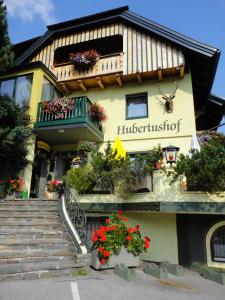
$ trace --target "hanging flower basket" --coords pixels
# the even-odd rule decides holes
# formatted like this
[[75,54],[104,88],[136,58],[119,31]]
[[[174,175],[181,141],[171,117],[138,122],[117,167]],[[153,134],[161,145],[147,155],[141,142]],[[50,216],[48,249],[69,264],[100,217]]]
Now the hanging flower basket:
[[95,49],[90,49],[90,50],[83,52],[72,53],[69,55],[70,61],[74,64],[75,68],[79,70],[80,71],[86,71],[93,67],[96,63],[96,62],[99,57],[99,55]]
[[54,118],[57,119],[62,119],[66,118],[67,114],[72,111],[72,110],[74,107],[74,103],[73,99],[69,98],[58,98],[60,99],[55,99],[51,101],[42,101],[42,111],[47,113],[48,114],[54,115]]
[[89,109],[89,116],[90,116],[92,121],[99,123],[104,122],[107,120],[107,116],[105,112],[105,110],[101,105],[97,103],[94,103],[90,105],[88,111]]

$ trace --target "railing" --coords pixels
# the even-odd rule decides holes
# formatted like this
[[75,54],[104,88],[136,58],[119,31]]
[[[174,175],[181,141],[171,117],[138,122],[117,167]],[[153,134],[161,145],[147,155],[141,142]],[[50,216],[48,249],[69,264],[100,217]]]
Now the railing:
[[77,71],[73,64],[69,63],[70,64],[65,64],[60,66],[56,66],[53,71],[54,74],[58,77],[58,81],[64,81],[74,79],[78,79],[103,75],[120,72],[122,72],[123,68],[123,54],[121,53],[117,54],[100,57],[94,66],[88,70],[84,71]]
[[101,128],[101,124],[98,123],[93,121],[92,120],[88,113],[91,102],[86,96],[82,96],[84,97],[76,97],[71,99],[74,101],[74,105],[72,110],[67,113],[63,113],[63,118],[59,118],[56,113],[54,114],[44,111],[42,107],[42,103],[39,103],[38,106],[37,116],[37,120],[35,124],[36,127],[43,127],[69,124],[88,123],[94,130],[96,129],[100,131],[102,130]]
[[60,205],[60,209],[61,215],[73,241],[79,254],[87,254],[87,248],[85,244],[86,240],[86,227],[87,219],[84,211],[80,206],[76,200],[75,195],[71,192],[70,188],[66,185],[64,192],[64,194],[61,198]]

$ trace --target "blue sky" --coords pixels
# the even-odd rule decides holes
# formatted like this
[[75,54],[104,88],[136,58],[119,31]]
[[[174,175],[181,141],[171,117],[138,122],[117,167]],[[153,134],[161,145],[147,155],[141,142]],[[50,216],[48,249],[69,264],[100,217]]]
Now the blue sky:
[[68,20],[106,10],[125,5],[129,5],[130,10],[161,24],[202,42],[219,48],[222,52],[213,87],[212,92],[225,98],[225,74],[224,70],[225,66],[225,0],[158,0],[156,1],[146,0],[55,0],[4,0],[8,10],[8,19],[9,33],[12,44],[41,35],[45,32],[47,25]]

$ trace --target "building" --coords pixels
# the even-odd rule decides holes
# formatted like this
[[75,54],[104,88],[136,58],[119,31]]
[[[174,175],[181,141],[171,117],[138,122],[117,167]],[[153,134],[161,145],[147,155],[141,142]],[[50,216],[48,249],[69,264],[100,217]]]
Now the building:
[[[103,149],[107,141],[113,143],[118,134],[127,153],[135,153],[147,151],[160,144],[164,147],[172,144],[180,148],[180,152],[188,154],[193,133],[217,126],[224,115],[225,105],[224,99],[210,93],[213,83],[220,55],[219,49],[194,40],[129,11],[128,6],[120,8],[49,26],[42,36],[14,45],[16,67],[6,76],[1,78],[0,93],[15,97],[17,102],[25,100],[30,103],[30,113],[33,123],[36,140],[30,147],[29,159],[35,162],[24,170],[25,185],[31,197],[44,197],[48,175],[58,178],[62,177],[69,167],[79,141],[91,141],[99,143]],[[100,216],[104,219],[110,211],[121,208],[134,224],[139,223],[143,228],[144,232],[152,237],[152,250],[142,257],[148,260],[155,261],[168,261],[176,264],[189,265],[206,263],[210,266],[225,267],[225,219],[224,196],[210,195],[206,193],[181,192],[178,185],[170,186],[156,172],[153,179],[153,192],[138,194],[131,201],[123,201],[111,195],[89,195],[77,196],[89,217],[90,224],[95,222]],[[62,117],[54,117],[44,110],[44,101],[63,96],[74,99],[74,109]],[[99,56],[91,68],[76,69],[69,58],[71,53],[83,53],[91,49],[97,50]],[[93,121],[88,114],[88,105],[97,102],[103,106],[109,119],[102,125]],[[212,253],[212,238],[214,232],[218,232],[222,256],[216,260]],[[165,99],[169,106],[173,100],[173,112],[166,110]]]

